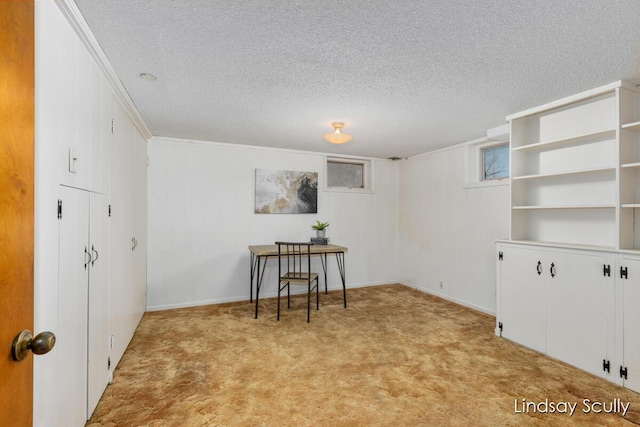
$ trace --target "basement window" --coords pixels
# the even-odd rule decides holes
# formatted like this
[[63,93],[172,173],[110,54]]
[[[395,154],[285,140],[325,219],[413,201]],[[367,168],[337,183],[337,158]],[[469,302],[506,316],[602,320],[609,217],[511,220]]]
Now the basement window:
[[326,162],[326,181],[325,190],[330,191],[341,191],[368,192],[372,191],[371,181],[372,170],[371,161],[362,159],[327,157]]
[[484,139],[479,141],[472,142],[466,145],[465,150],[464,188],[468,189],[473,188],[508,185],[510,173],[509,162],[509,141],[491,140]]
[[482,153],[481,160],[482,158],[482,175],[481,180],[485,181],[488,180],[496,180],[510,177],[509,176],[509,143],[502,143],[502,144],[485,147],[481,149]]

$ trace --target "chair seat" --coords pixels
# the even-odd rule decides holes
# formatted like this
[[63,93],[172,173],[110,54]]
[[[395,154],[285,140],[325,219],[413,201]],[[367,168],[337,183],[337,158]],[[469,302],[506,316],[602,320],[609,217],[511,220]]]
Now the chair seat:
[[314,281],[318,279],[318,274],[313,272],[309,274],[309,273],[289,272],[281,277],[281,281],[299,282],[306,284],[309,280]]

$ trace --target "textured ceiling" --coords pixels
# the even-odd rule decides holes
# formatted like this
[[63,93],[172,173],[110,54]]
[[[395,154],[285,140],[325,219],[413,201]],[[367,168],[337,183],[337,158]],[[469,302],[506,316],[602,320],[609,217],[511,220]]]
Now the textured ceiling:
[[[227,0],[76,0],[77,5],[154,136],[161,136],[385,158],[393,156],[404,157],[485,136],[486,129],[504,124],[506,115],[621,79],[640,84],[640,0],[485,0],[395,1],[293,0],[249,1]],[[354,134],[354,141],[340,147],[322,141],[321,134],[331,131],[331,121],[346,121],[345,132]],[[157,81],[145,81],[138,76],[144,72],[157,75]]]

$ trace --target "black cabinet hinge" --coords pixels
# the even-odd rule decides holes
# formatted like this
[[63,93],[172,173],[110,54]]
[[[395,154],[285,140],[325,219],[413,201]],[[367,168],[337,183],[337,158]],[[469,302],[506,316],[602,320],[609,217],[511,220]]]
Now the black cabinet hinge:
[[501,250],[498,255],[498,259],[502,261],[503,259],[503,253]]
[[627,374],[627,367],[620,366],[620,371],[619,369],[620,376],[621,378],[628,379]]
[[610,361],[603,359],[603,371],[610,373]]
[[108,357],[108,361],[107,362],[108,366],[108,370],[109,370],[111,366],[111,362],[110,357]]
[[62,218],[62,200],[60,199],[58,200],[57,209],[57,218],[60,219]]
[[627,267],[622,267],[621,265],[620,270],[620,278],[623,279],[628,279],[628,271]]
[[112,209],[112,207],[110,203],[108,206],[108,217],[111,217]]
[[603,266],[603,275],[606,277],[610,277],[611,270],[611,266],[606,264],[604,265]]
[[499,322],[498,325],[498,327],[500,331],[500,336],[502,336],[503,327],[503,323],[501,322]]

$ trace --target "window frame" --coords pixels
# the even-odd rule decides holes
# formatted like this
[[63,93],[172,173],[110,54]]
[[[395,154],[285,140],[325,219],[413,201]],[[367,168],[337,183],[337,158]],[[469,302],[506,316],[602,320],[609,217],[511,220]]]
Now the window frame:
[[[324,169],[325,173],[324,186],[324,191],[331,192],[368,193],[374,193],[373,182],[373,163],[370,159],[343,157],[326,156],[324,160]],[[363,168],[362,174],[363,182],[363,187],[355,187],[329,186],[329,174],[328,167],[329,163],[360,164]]]
[[502,178],[484,180],[483,150],[502,145],[511,145],[507,134],[505,138],[495,139],[484,138],[481,140],[470,143],[466,146],[465,153],[465,171],[464,188],[468,189],[489,187],[496,186],[509,185],[511,181],[511,154],[509,150],[509,175]]
[[[511,167],[509,155],[509,141],[502,141],[494,144],[490,144],[484,145],[479,148],[479,162],[480,160],[479,170],[480,174],[479,179],[480,182],[495,181],[507,179],[510,177],[511,171]],[[507,176],[502,176],[490,178],[486,177],[486,155],[487,150],[494,150],[501,147],[505,147],[507,151]]]

